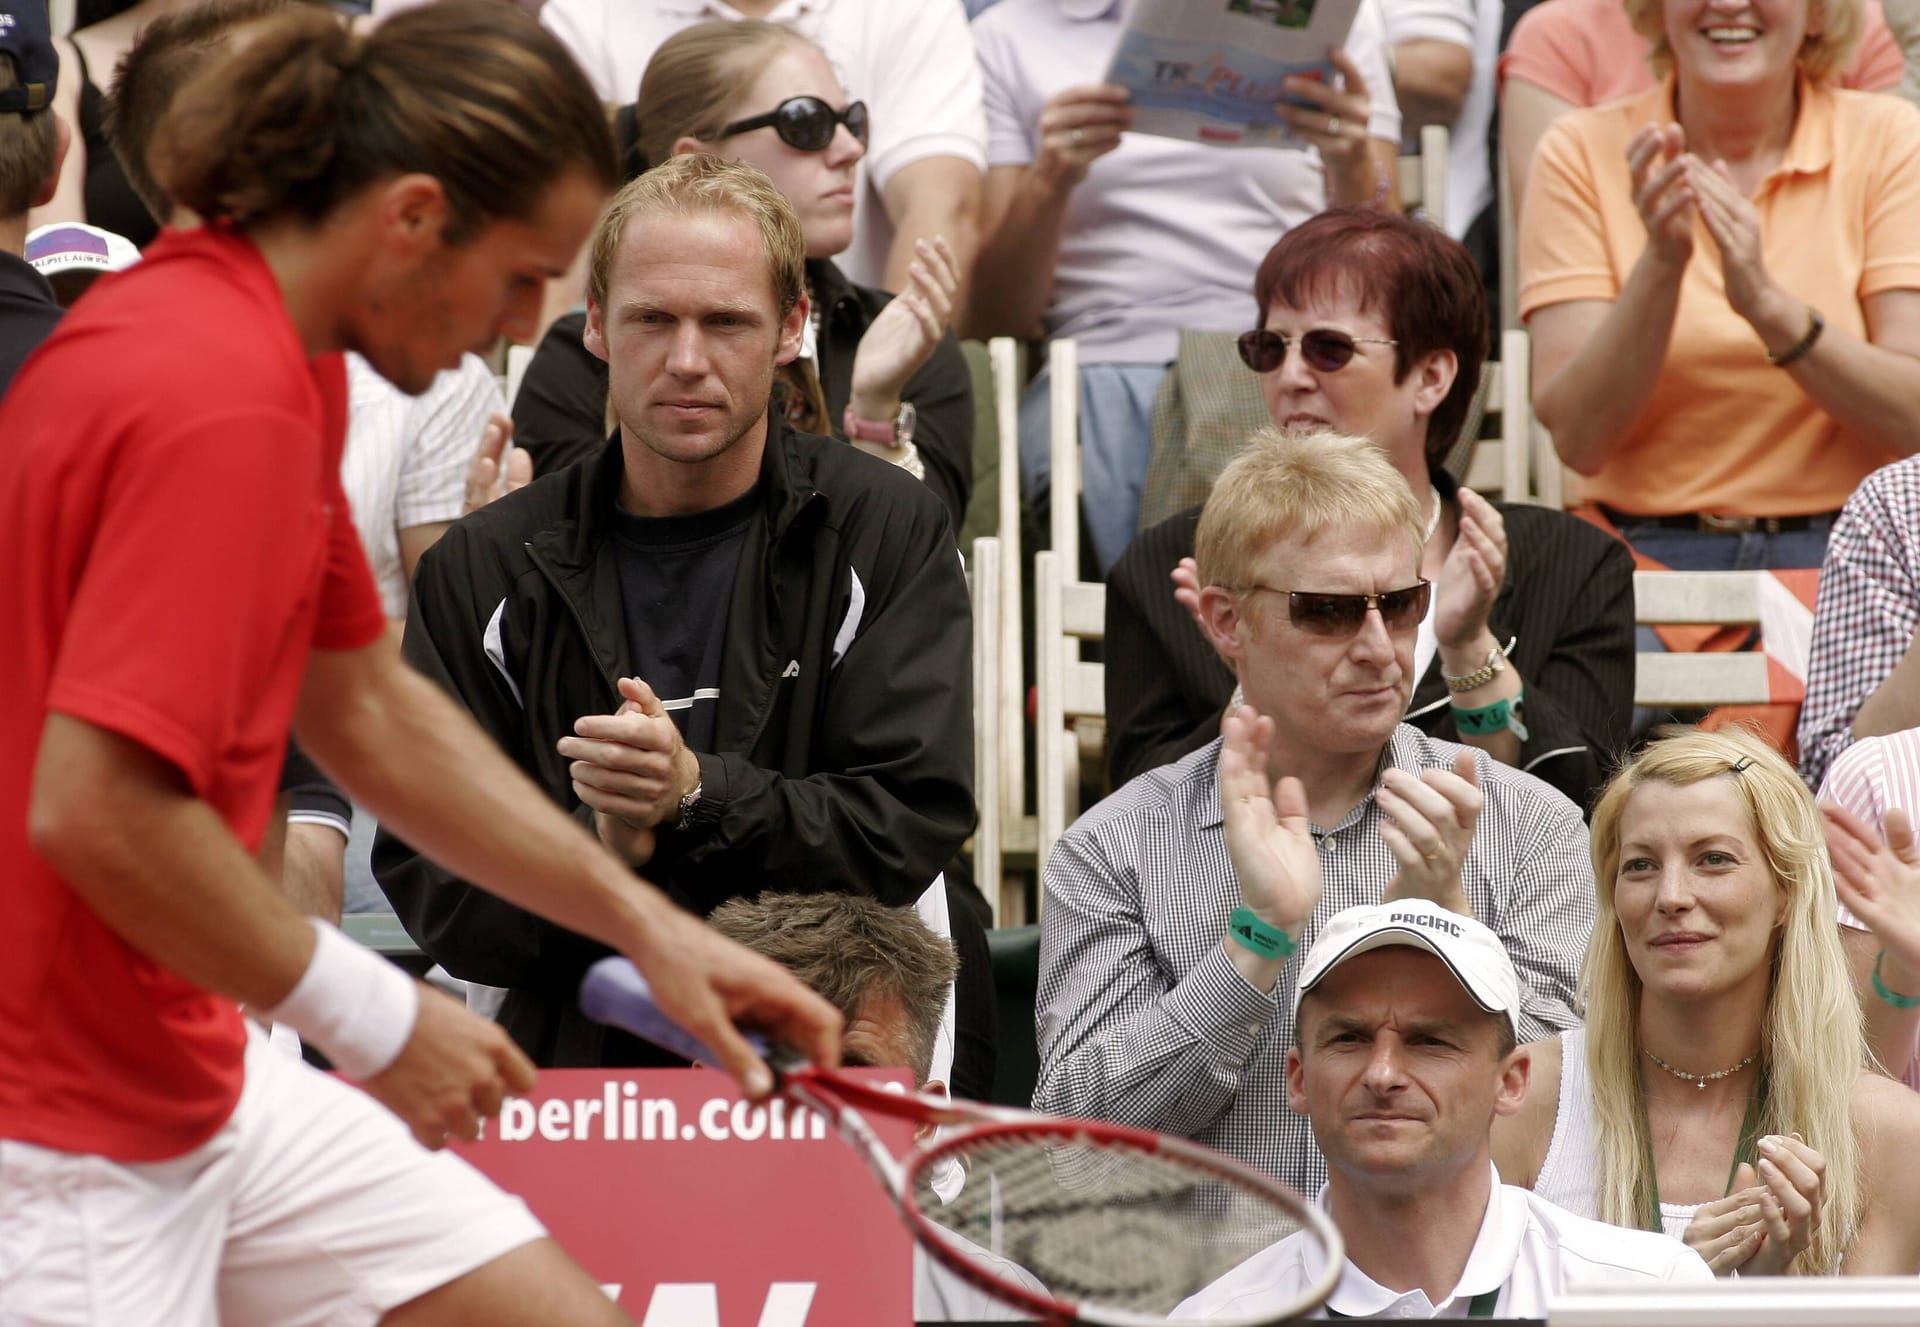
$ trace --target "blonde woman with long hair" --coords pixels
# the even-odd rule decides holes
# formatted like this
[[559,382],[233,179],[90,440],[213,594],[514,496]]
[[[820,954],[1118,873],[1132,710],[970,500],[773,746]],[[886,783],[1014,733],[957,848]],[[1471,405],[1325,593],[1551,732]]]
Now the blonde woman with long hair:
[[1595,808],[1591,829],[1598,913],[1581,972],[1586,1026],[1533,1046],[1533,1082],[1525,1109],[1494,1134],[1501,1174],[1578,1214],[1679,1235],[1720,1274],[1910,1274],[1920,1269],[1920,1206],[1907,1200],[1904,1162],[1920,1144],[1920,1102],[1898,1085],[1869,1073],[1860,1013],[1835,928],[1835,890],[1816,805],[1790,764],[1752,733],[1685,730],[1650,745],[1615,775]]

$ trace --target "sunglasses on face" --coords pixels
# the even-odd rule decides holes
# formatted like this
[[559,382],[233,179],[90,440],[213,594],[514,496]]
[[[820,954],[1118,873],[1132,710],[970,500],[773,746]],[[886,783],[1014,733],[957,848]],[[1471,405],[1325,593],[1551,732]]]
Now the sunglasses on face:
[[850,102],[844,110],[837,111],[820,98],[804,95],[783,100],[772,112],[735,121],[722,128],[716,138],[725,138],[769,126],[773,127],[781,141],[796,150],[814,152],[827,150],[838,126],[842,123],[863,146],[867,141],[869,124],[868,109],[863,101]]
[[1426,614],[1431,592],[1431,582],[1423,579],[1412,586],[1374,594],[1353,594],[1289,591],[1257,583],[1246,589],[1286,595],[1288,601],[1289,619],[1292,625],[1312,635],[1331,638],[1351,637],[1359,631],[1369,609],[1377,609],[1387,630],[1393,634],[1415,630]]
[[[1335,372],[1345,367],[1354,357],[1358,343],[1397,345],[1397,341],[1383,338],[1355,337],[1335,329],[1313,329],[1297,338],[1303,358],[1309,367],[1318,372]],[[1241,334],[1237,341],[1239,355],[1248,368],[1262,374],[1277,370],[1283,365],[1291,338],[1273,330],[1263,328]]]

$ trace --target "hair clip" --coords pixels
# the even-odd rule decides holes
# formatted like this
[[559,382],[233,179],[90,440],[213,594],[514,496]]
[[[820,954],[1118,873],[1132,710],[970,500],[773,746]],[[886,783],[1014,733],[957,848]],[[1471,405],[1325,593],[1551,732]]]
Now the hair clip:
[[1743,756],[1730,767],[1729,773],[1734,774],[1741,773],[1754,763],[1754,758],[1750,756]]

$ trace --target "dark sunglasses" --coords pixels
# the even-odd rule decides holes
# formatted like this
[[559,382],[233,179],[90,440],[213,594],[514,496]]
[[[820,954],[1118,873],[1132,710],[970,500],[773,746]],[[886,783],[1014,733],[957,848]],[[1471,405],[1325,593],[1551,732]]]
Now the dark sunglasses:
[[838,126],[842,123],[863,146],[867,143],[869,124],[868,109],[863,101],[854,101],[838,112],[821,99],[808,95],[787,98],[770,112],[732,122],[721,129],[715,141],[771,125],[781,141],[796,150],[814,152],[827,150]]
[[[1383,338],[1355,337],[1334,329],[1313,329],[1297,338],[1303,359],[1315,371],[1331,373],[1344,368],[1354,357],[1358,342],[1397,345],[1397,341]],[[1241,334],[1237,340],[1239,355],[1248,368],[1262,374],[1279,369],[1284,363],[1290,338],[1279,332],[1263,328]]]
[[1397,633],[1416,629],[1426,613],[1431,593],[1431,582],[1422,578],[1416,585],[1375,594],[1352,594],[1291,591],[1256,583],[1244,589],[1287,595],[1290,623],[1310,634],[1329,638],[1350,637],[1359,631],[1369,609],[1378,609],[1387,631]]

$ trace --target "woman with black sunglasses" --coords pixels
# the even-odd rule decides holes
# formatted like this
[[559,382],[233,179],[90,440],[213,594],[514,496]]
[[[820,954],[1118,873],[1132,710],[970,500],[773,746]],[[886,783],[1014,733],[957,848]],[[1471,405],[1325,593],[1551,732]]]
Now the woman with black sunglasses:
[[[961,526],[971,487],[974,413],[970,375],[957,343],[946,328],[960,275],[955,255],[943,238],[921,245],[909,287],[897,296],[850,283],[830,259],[853,244],[857,165],[865,151],[869,115],[863,102],[848,100],[822,50],[787,27],[756,21],[724,21],[690,26],[661,44],[648,65],[635,107],[638,152],[644,162],[695,151],[747,162],[766,172],[794,208],[808,244],[807,278],[813,313],[805,351],[776,377],[776,403],[796,429],[841,438],[922,478],[945,503],[956,531]],[[598,450],[606,438],[607,367],[580,345],[581,313],[558,319],[537,350],[514,404],[517,437],[542,473]]]
[[[1565,513],[1532,506],[1490,503],[1460,486],[1444,467],[1469,411],[1486,352],[1486,308],[1479,275],[1464,248],[1431,226],[1370,209],[1335,209],[1290,230],[1268,253],[1255,280],[1260,325],[1240,338],[1241,359],[1258,374],[1271,421],[1282,429],[1330,428],[1371,439],[1406,478],[1427,520],[1422,576],[1434,583],[1414,654],[1418,680],[1406,719],[1433,737],[1480,747],[1495,759],[1535,774],[1586,808],[1625,737],[1630,714],[1634,648],[1630,557],[1623,545]],[[1205,745],[1216,734],[1234,679],[1196,631],[1188,612],[1199,600],[1191,562],[1198,507],[1145,531],[1109,575],[1106,631],[1109,770],[1115,785]]]

